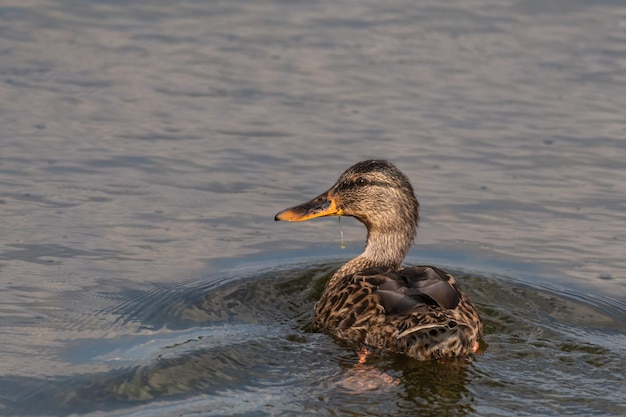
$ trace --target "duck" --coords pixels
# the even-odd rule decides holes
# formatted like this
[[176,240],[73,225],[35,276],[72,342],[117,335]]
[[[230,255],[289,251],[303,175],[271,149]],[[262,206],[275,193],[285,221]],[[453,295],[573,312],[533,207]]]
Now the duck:
[[314,308],[313,329],[354,346],[371,351],[399,353],[420,360],[432,360],[467,357],[478,351],[479,341],[483,334],[483,326],[478,312],[452,275],[435,266],[427,265],[403,267],[402,263],[414,241],[419,221],[419,204],[410,181],[396,166],[385,160],[365,160],[355,164],[343,172],[332,187],[312,200],[283,210],[274,216],[276,221],[298,222],[326,216],[351,216],[364,224],[367,230],[366,244],[363,252],[343,265],[332,275]]

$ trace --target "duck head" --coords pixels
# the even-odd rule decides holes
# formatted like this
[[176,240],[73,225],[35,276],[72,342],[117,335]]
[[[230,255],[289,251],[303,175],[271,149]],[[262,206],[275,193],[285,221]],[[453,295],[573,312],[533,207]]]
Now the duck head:
[[396,166],[384,160],[366,160],[355,164],[344,172],[330,189],[309,201],[282,211],[275,215],[275,220],[292,221],[302,221],[325,216],[350,216],[356,218],[366,226],[368,233],[366,250],[364,254],[385,253],[393,252],[394,264],[399,256],[401,261],[414,239],[419,219],[419,205],[409,180]]

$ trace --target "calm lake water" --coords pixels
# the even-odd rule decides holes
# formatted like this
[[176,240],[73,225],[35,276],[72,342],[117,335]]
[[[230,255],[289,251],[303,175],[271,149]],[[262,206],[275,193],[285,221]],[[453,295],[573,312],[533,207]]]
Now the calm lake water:
[[[626,4],[618,1],[354,1],[136,1],[0,1],[0,339],[0,414],[41,416],[70,414],[151,416],[378,415],[625,415],[626,403]],[[323,219],[295,224],[273,222],[275,212],[315,196],[329,187],[345,168],[366,157],[390,159],[412,179],[422,206],[422,222],[407,264],[433,264],[453,272],[477,306],[485,322],[484,354],[462,362],[423,363],[392,355],[375,356],[359,366],[355,351],[310,330],[313,304],[332,271],[363,248],[364,228],[352,219]],[[348,249],[339,249],[342,233]]]

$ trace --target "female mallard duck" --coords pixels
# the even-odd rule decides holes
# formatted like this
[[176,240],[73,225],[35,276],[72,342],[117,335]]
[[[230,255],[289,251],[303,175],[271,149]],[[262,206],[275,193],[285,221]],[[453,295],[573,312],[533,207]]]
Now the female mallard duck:
[[422,360],[464,356],[476,351],[483,329],[478,313],[470,301],[460,290],[454,278],[449,274],[433,266],[417,266],[401,269],[401,264],[414,239],[419,218],[419,205],[408,178],[392,164],[383,160],[366,160],[358,163],[346,170],[328,191],[308,202],[282,211],[275,216],[275,220],[301,221],[324,216],[353,216],[367,227],[367,239],[364,252],[344,265],[332,276],[315,308],[314,328],[346,341],[367,347],[401,353]]

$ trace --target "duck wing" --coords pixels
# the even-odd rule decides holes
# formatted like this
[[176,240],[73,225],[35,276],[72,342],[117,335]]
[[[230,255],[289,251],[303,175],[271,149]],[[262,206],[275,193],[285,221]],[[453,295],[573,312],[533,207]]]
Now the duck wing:
[[359,278],[365,280],[374,287],[373,293],[377,295],[387,315],[398,315],[413,312],[428,312],[433,306],[449,310],[455,309],[461,300],[461,293],[454,280],[449,274],[433,266],[416,266],[397,271],[384,267],[371,268],[358,273]]

